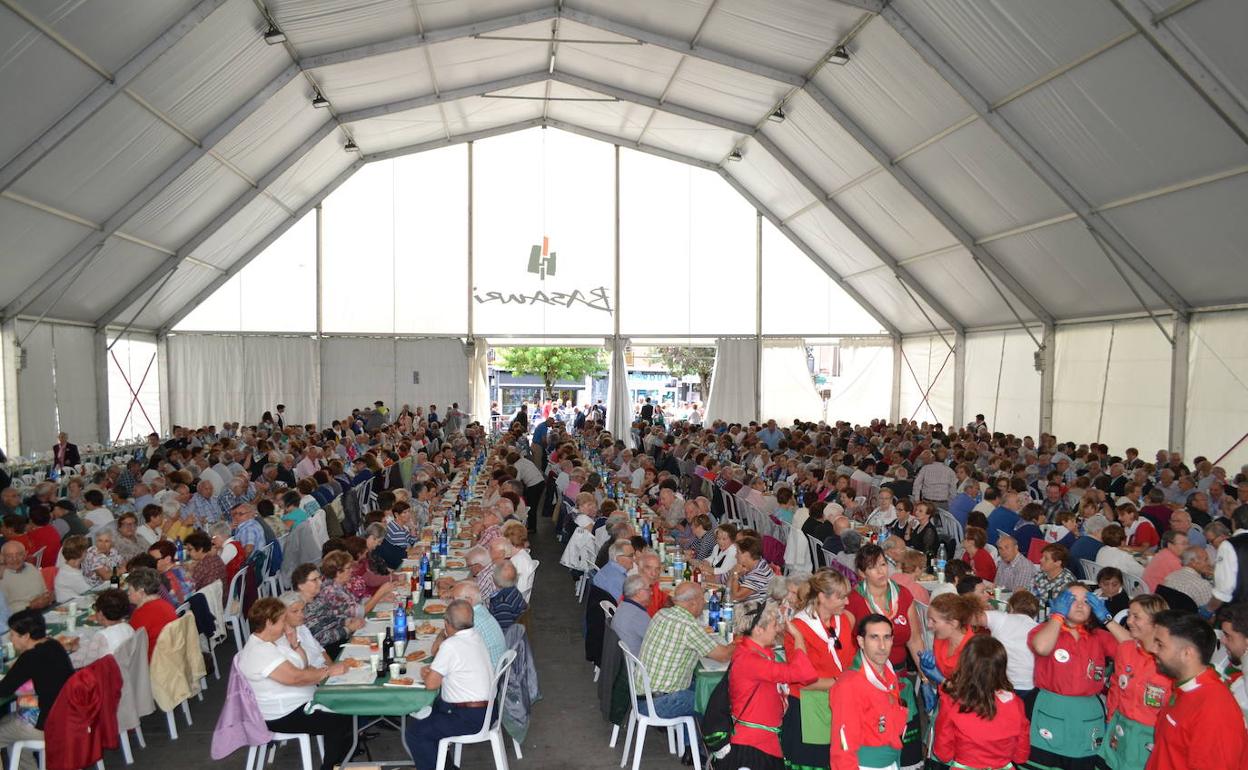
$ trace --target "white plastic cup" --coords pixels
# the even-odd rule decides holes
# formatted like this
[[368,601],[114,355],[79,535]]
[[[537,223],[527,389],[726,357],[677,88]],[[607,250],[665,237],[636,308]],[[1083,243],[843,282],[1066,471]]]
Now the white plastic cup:
[[379,654],[370,654],[370,663],[371,667],[374,672],[380,672],[380,663],[381,659]]
[[389,669],[390,679],[395,679],[401,676],[402,669],[402,665],[399,663],[391,663]]
[[385,636],[385,631],[378,631],[376,634],[377,644],[379,648],[384,644]]

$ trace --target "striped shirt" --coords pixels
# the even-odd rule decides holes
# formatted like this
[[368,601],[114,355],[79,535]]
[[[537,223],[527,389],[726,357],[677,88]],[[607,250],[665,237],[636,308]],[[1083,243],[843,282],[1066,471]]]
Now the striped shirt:
[[392,518],[388,520],[386,527],[385,542],[389,543],[404,549],[411,547],[417,540],[415,536],[405,528],[395,519]]
[[760,558],[753,568],[739,578],[739,585],[750,589],[751,593],[744,601],[767,601],[770,583],[775,574],[770,565],[765,559]]

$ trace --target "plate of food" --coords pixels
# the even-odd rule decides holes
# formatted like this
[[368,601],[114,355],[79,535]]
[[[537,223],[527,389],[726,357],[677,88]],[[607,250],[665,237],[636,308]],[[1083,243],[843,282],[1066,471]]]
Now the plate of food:
[[445,613],[447,606],[445,603],[439,602],[427,602],[423,608],[423,613],[431,615],[439,615]]
[[418,635],[432,635],[436,634],[441,630],[440,627],[428,621],[424,621],[419,625],[414,628],[414,633]]
[[445,568],[450,569],[461,569],[466,566],[466,562],[461,559],[448,559],[445,564]]
[[405,659],[408,663],[418,663],[430,658],[429,652],[425,650],[416,650],[406,654]]
[[382,684],[385,686],[390,687],[419,688],[424,688],[424,683],[416,678],[408,676],[401,676],[403,677],[392,678]]
[[378,649],[378,645],[375,637],[363,636],[353,636],[348,642],[349,645],[368,647],[372,650]]
[[383,610],[381,611],[377,611],[373,613],[372,618],[379,620],[389,620],[393,618],[393,610]]

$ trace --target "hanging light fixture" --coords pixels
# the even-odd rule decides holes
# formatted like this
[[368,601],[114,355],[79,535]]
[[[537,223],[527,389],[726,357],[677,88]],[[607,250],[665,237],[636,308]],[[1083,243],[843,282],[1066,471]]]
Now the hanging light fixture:
[[264,39],[267,44],[272,45],[280,44],[286,42],[287,38],[285,34],[271,22],[264,35]]
[[358,145],[350,138],[344,146],[344,150],[348,152],[360,152]]
[[743,156],[739,150],[735,149],[727,155],[727,160],[731,162],[736,162],[742,160]]
[[330,105],[329,101],[317,90],[311,103],[314,108],[328,108]]
[[845,45],[840,45],[827,57],[827,62],[834,65],[842,66],[848,63],[850,59],[849,53]]

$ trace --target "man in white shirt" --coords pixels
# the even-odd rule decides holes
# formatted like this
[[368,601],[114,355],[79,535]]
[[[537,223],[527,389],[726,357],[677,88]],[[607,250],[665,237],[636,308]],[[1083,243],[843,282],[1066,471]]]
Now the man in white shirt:
[[445,615],[446,637],[439,646],[432,663],[422,668],[420,674],[427,689],[441,689],[427,717],[408,721],[404,738],[417,770],[435,770],[438,744],[443,737],[475,733],[482,728],[488,702],[494,695],[494,672],[487,647],[475,628],[473,607],[469,602],[459,599],[449,603]]
[[546,484],[545,478],[535,464],[527,458],[521,456],[519,452],[513,451],[507,457],[508,464],[514,466],[517,472],[517,479],[524,484],[525,489],[523,497],[527,508],[527,528],[531,533],[536,531],[536,515]]
[[1029,703],[1034,696],[1034,671],[1035,657],[1028,643],[1028,637],[1037,624],[1033,614],[1039,610],[1039,603],[1030,593],[1016,593],[1018,600],[1011,599],[1007,606],[1008,612],[992,611],[985,612],[986,625],[992,636],[1002,643],[1007,653],[1007,677],[1016,692]]
[[1230,538],[1219,544],[1217,548],[1214,576],[1213,600],[1210,605],[1210,609],[1215,609],[1222,604],[1234,601],[1247,601],[1248,597],[1236,595],[1240,582],[1240,570],[1248,566],[1241,563],[1237,546],[1248,539],[1248,505],[1241,505],[1232,513],[1232,522],[1235,529]]
[[84,494],[84,507],[80,516],[89,527],[92,534],[96,533],[103,529],[114,525],[115,519],[111,511],[104,506],[104,493],[98,489],[89,489]]

